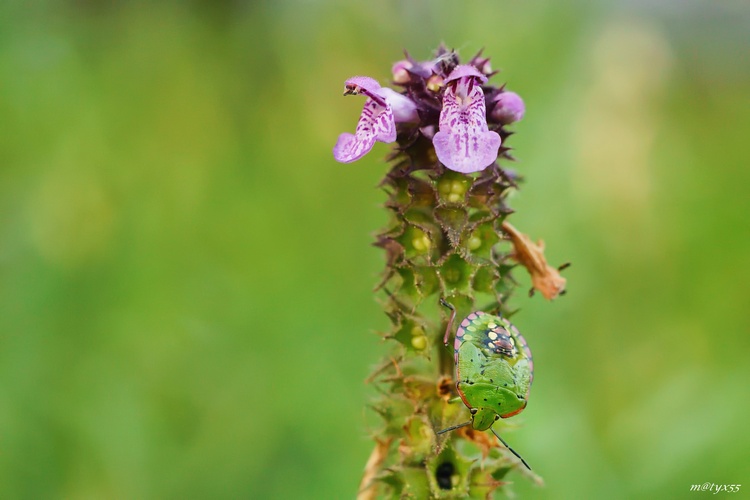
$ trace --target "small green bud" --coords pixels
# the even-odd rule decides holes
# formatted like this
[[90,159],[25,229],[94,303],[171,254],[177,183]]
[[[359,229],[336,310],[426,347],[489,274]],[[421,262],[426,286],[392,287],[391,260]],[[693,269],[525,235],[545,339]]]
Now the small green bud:
[[450,179],[442,178],[438,183],[438,190],[440,194],[446,196],[451,193],[452,187],[452,182]]
[[467,181],[460,179],[443,178],[438,183],[438,191],[449,203],[458,203],[464,200],[467,189]]
[[412,245],[414,249],[421,252],[425,252],[429,250],[431,246],[431,242],[427,234],[422,232],[418,232],[412,240]]
[[475,235],[473,235],[469,238],[468,243],[468,248],[471,250],[476,250],[482,246],[482,240],[479,236]]
[[427,346],[427,337],[424,335],[420,335],[412,338],[411,343],[412,347],[416,350],[424,350]]
[[417,325],[418,326],[414,326],[411,330],[411,335],[416,337],[417,336],[423,336],[425,335],[425,331],[422,327]]
[[451,192],[462,196],[466,193],[466,187],[465,183],[459,180],[453,180],[452,184],[451,185]]

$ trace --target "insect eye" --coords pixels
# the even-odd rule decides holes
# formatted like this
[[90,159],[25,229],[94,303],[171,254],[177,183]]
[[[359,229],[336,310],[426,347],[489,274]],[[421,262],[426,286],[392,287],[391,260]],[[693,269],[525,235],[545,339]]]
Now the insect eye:
[[472,415],[475,415],[477,412],[478,411],[477,408],[473,408],[469,410]]

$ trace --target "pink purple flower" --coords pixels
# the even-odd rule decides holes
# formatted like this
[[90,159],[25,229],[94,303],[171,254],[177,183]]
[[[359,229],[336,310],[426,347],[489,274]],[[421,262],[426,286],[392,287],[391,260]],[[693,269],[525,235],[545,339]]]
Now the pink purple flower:
[[473,66],[459,64],[444,81],[446,86],[439,121],[439,130],[432,139],[438,159],[448,168],[457,172],[466,173],[481,171],[496,160],[501,142],[499,134],[488,129],[484,94],[480,85],[486,82],[486,77]]
[[334,158],[338,161],[344,163],[350,163],[359,159],[370,151],[376,141],[390,143],[396,141],[396,122],[411,121],[416,121],[418,117],[415,104],[408,98],[390,89],[382,88],[378,82],[372,78],[361,76],[355,76],[346,81],[344,95],[364,94],[367,98],[354,134],[342,133],[333,149]]

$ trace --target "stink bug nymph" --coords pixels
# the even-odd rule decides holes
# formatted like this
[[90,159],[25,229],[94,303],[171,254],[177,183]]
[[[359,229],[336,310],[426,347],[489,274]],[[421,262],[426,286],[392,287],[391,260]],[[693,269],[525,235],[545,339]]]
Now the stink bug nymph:
[[[526,406],[533,377],[533,359],[525,339],[507,319],[480,311],[475,311],[468,315],[457,328],[454,343],[455,375],[457,392],[464,404],[469,408],[471,415],[470,421],[439,431],[437,435],[469,425],[479,431],[490,430],[531,471],[526,461],[507,444],[491,427],[499,418],[508,418],[521,412]],[[440,303],[452,311],[449,319],[443,342],[447,346],[456,311],[454,307],[441,298]]]

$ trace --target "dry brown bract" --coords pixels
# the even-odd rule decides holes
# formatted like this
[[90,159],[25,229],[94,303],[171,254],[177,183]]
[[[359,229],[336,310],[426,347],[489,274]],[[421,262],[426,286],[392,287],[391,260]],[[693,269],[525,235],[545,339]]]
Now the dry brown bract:
[[358,493],[357,500],[374,500],[377,496],[377,486],[373,481],[381,467],[387,457],[392,438],[381,440],[376,439],[376,444],[367,462]]
[[531,276],[532,286],[531,295],[536,288],[547,300],[551,300],[565,292],[566,279],[561,276],[559,271],[567,266],[567,263],[559,268],[554,268],[547,264],[544,254],[544,243],[541,239],[536,244],[526,235],[520,232],[505,220],[502,225],[503,230],[510,236],[514,249],[512,257],[527,269]]

